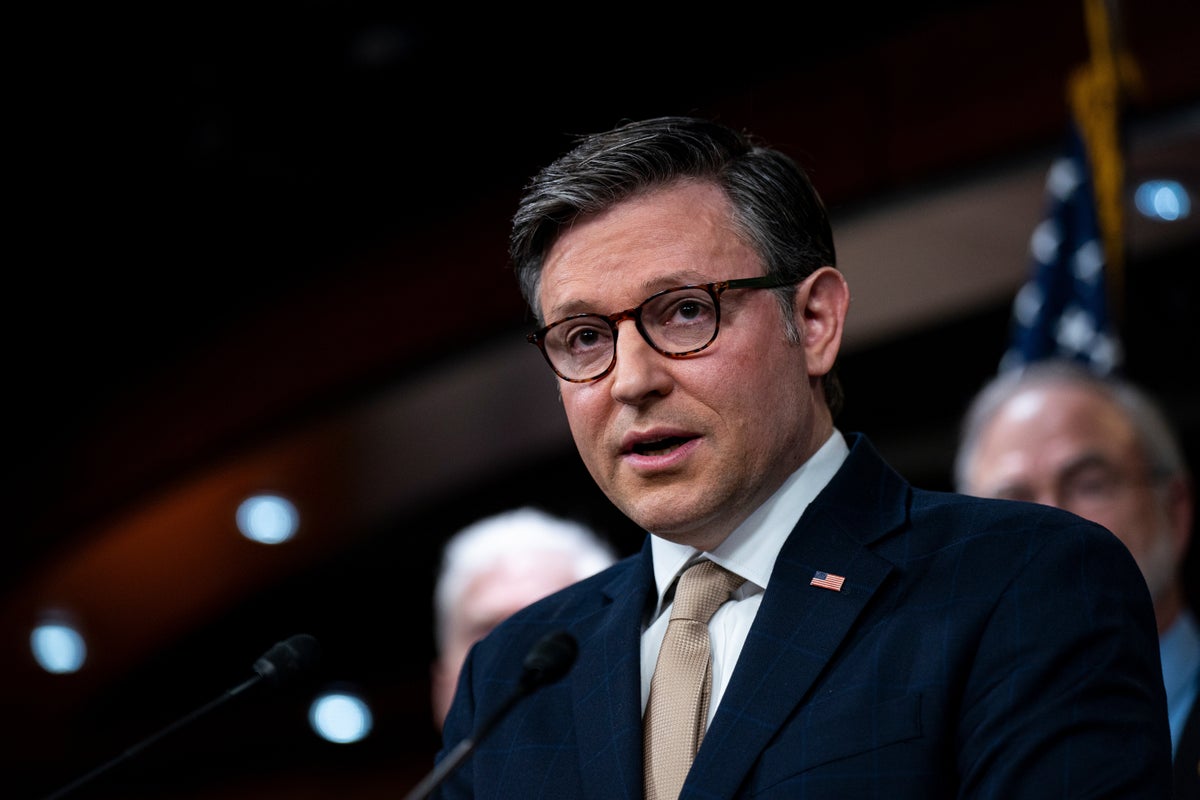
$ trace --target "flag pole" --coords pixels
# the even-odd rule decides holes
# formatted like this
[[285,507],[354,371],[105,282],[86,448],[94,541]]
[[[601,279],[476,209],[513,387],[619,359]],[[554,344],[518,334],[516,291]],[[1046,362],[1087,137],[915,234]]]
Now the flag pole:
[[1068,100],[1072,115],[1083,139],[1094,186],[1096,211],[1106,258],[1110,311],[1119,329],[1124,323],[1125,224],[1123,209],[1125,167],[1123,154],[1122,113],[1123,100],[1129,90],[1138,89],[1141,81],[1136,64],[1126,51],[1122,42],[1119,0],[1083,0],[1085,24],[1090,53],[1090,61],[1072,72],[1068,81]]

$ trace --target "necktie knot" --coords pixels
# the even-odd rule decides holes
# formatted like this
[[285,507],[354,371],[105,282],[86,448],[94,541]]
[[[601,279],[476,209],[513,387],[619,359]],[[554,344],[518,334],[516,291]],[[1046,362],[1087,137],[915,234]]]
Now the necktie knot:
[[685,619],[707,624],[717,609],[730,598],[733,591],[744,582],[739,576],[708,560],[704,560],[693,565],[683,572],[678,581],[670,619]]

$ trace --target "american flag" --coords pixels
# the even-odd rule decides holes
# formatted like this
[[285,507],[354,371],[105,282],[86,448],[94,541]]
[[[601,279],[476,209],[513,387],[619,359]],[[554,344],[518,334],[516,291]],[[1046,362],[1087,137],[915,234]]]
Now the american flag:
[[1083,139],[1076,123],[1072,121],[1063,153],[1053,162],[1045,183],[1047,207],[1044,220],[1035,229],[1030,241],[1031,272],[1013,301],[1009,345],[999,364],[1000,372],[1045,358],[1056,357],[1078,360],[1102,375],[1118,371],[1123,363],[1123,349],[1110,314],[1105,272],[1110,268],[1098,219],[1093,180]]
[[840,591],[844,582],[845,578],[842,576],[832,574],[821,571],[816,571],[809,585],[830,589],[836,591]]

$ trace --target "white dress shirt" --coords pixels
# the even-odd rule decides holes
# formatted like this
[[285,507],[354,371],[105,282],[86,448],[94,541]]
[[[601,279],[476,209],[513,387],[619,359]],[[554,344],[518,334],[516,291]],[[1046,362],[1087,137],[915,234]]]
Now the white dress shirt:
[[805,509],[838,471],[849,452],[844,436],[837,429],[812,457],[787,479],[777,492],[755,511],[712,552],[704,552],[651,535],[654,572],[658,594],[657,606],[641,636],[641,698],[643,715],[647,705],[651,681],[669,617],[670,602],[664,603],[664,597],[682,570],[703,556],[746,579],[730,601],[720,607],[708,623],[712,647],[712,685],[707,722],[711,723],[759,607],[780,550]]

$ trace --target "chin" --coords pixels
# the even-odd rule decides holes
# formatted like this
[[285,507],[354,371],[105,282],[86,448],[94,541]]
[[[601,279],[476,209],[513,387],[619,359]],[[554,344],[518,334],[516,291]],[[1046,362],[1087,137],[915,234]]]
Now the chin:
[[712,516],[710,511],[684,499],[678,490],[667,488],[641,496],[638,500],[615,503],[627,516],[642,528],[663,538],[680,543],[691,544],[700,521]]

